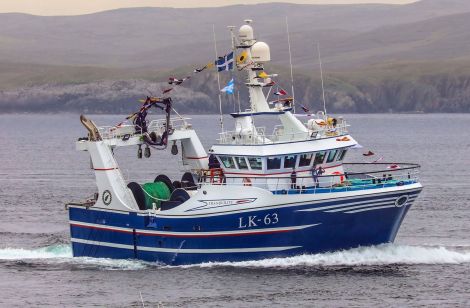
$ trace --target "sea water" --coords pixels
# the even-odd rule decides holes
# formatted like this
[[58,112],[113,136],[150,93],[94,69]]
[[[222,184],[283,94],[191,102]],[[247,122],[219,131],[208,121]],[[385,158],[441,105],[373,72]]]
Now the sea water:
[[[425,115],[347,115],[351,133],[364,147],[348,154],[347,161],[373,160],[382,158],[381,162],[416,162],[422,164],[421,179],[425,189],[407,214],[395,243],[336,252],[256,261],[213,263],[175,267],[140,261],[85,258],[72,258],[65,202],[73,200],[80,200],[93,194],[96,190],[87,152],[75,152],[74,142],[78,137],[87,135],[76,114],[51,115],[0,115],[0,307],[44,306],[91,307],[95,306],[126,307],[198,307],[249,307],[276,306],[280,307],[345,306],[436,306],[468,307],[470,303],[470,155],[470,115],[431,114]],[[117,149],[116,156],[126,179],[141,182],[152,181],[160,172],[176,179],[182,176],[177,157],[166,151],[153,151],[150,159],[136,160],[137,148]],[[207,148],[218,137],[218,116],[193,116],[191,122]],[[94,115],[89,117],[101,125],[113,125],[121,121],[123,116]],[[267,119],[263,118],[254,123],[270,130]],[[377,155],[365,158],[362,154],[370,150]],[[224,126],[231,127],[233,122],[227,117]]]

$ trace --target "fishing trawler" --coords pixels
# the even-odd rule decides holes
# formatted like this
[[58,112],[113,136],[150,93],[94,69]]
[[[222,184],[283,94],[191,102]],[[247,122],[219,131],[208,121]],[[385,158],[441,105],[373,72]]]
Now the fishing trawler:
[[[133,117],[133,123],[101,128],[82,115],[81,120],[89,135],[76,141],[77,150],[89,152],[98,190],[92,198],[82,202],[68,203],[72,249],[75,257],[87,257],[137,259],[174,265],[208,262],[240,261],[318,253],[393,242],[405,216],[422,189],[418,179],[419,165],[399,163],[344,163],[347,152],[359,145],[348,132],[348,125],[345,119],[331,116],[322,111],[301,120],[293,111],[294,100],[288,98],[268,102],[264,89],[272,83],[272,77],[264,73],[264,65],[270,61],[270,50],[267,44],[255,39],[251,22],[247,21],[239,30],[233,48],[243,54],[245,62],[235,64],[247,74],[246,83],[249,93],[249,109],[231,114],[236,125],[233,131],[222,131],[216,143],[206,150],[186,117],[172,118],[172,101],[170,97],[147,97],[141,109]],[[149,156],[151,147],[164,148],[170,145],[171,153],[180,155],[184,168],[180,179],[172,179],[161,173],[151,183],[126,182],[114,156],[114,151],[121,147],[137,147],[139,157]],[[280,121],[271,135],[262,127],[256,127],[254,119],[260,115]],[[150,121],[146,120],[146,110],[154,106],[162,110],[166,118]]]

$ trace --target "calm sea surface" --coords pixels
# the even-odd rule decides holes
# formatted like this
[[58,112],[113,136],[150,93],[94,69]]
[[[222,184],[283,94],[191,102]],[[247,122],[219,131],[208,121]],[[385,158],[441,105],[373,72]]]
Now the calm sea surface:
[[[421,176],[425,189],[406,217],[395,244],[331,253],[252,262],[195,265],[183,267],[170,267],[130,260],[114,260],[71,257],[65,202],[84,198],[95,192],[94,176],[90,169],[87,153],[74,151],[74,140],[87,134],[76,115],[0,115],[0,307],[48,306],[73,307],[107,306],[112,307],[142,307],[142,300],[146,307],[257,307],[270,306],[285,307],[340,306],[344,307],[373,306],[401,306],[470,307],[470,115],[346,115],[351,125],[350,133],[365,147],[348,156],[349,161],[359,160],[363,151],[371,150],[386,161],[415,162],[422,164]],[[136,148],[116,150],[116,155],[126,178],[141,182],[152,181],[157,174],[164,173],[174,178],[181,176],[177,159],[168,152],[153,152],[150,159],[136,160]],[[219,131],[217,116],[194,116],[191,122],[208,148]],[[96,115],[90,117],[100,125],[114,125],[124,117]],[[231,119],[227,119],[225,127],[232,127]],[[255,124],[262,125],[265,120],[260,120]]]

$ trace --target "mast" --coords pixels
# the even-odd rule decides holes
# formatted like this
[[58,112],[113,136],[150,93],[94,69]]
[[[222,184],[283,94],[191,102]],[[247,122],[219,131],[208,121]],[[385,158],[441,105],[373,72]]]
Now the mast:
[[291,48],[290,37],[288,21],[288,18],[287,15],[285,19],[286,23],[286,28],[288,44],[289,58],[290,67],[291,85],[292,96],[293,100],[292,101],[293,112],[295,115],[295,96],[294,87],[293,70],[292,57]]
[[[223,118],[222,107],[222,103],[220,91],[221,89],[220,80],[220,76],[217,65],[215,65],[216,67],[217,75],[218,89],[219,109],[220,117],[219,119],[221,128],[221,132],[225,131],[224,130]],[[213,24],[213,28],[212,26],[213,32],[214,47],[215,53],[216,61],[218,61],[218,56],[216,39],[215,26],[215,24]]]
[[270,108],[262,89],[263,83],[259,81],[258,72],[263,72],[263,64],[270,61],[270,54],[269,47],[266,43],[258,41],[254,38],[253,29],[251,26],[252,20],[247,19],[239,31],[239,45],[235,47],[242,49],[246,54],[246,63],[243,67],[247,74],[247,78],[246,85],[248,88],[249,93],[251,110],[253,113],[262,112],[269,112]]
[[323,105],[324,114],[326,115],[326,103],[325,94],[324,83],[323,74],[321,56],[320,49],[320,45],[321,44],[317,43],[317,47],[319,63],[320,68],[321,80],[322,89]]

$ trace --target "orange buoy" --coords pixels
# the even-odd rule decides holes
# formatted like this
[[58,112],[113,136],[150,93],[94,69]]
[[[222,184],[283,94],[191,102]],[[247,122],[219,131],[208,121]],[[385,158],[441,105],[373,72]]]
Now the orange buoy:
[[332,175],[336,175],[340,176],[340,182],[343,183],[344,181],[344,174],[340,172],[336,171],[337,172],[333,172]]

